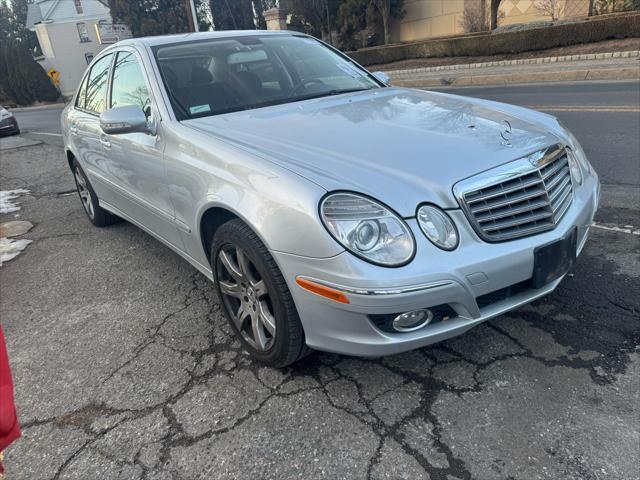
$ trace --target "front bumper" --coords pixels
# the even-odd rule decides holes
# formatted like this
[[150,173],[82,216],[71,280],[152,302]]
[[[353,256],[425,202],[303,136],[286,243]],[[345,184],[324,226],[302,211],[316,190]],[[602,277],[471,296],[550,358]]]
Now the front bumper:
[[[518,289],[517,293],[491,303],[481,302],[480,307],[476,298],[515,285],[521,285],[533,276],[534,248],[564,237],[575,226],[578,230],[578,255],[583,248],[599,202],[600,186],[596,175],[587,175],[582,186],[576,189],[572,205],[555,229],[529,237],[494,244],[484,242],[478,238],[461,210],[449,211],[459,230],[460,246],[451,253],[437,249],[423,236],[414,218],[407,222],[413,230],[417,243],[416,256],[410,264],[399,268],[384,268],[367,263],[346,252],[331,258],[321,259],[302,257],[279,252],[272,252],[286,278],[304,327],[307,345],[315,349],[357,356],[374,356],[394,354],[421,347],[458,335],[484,321],[537,299],[553,291],[562,279],[557,280],[538,289]],[[367,315],[391,314],[431,307],[448,304],[458,316],[424,326],[419,330],[407,333],[386,333],[375,327]],[[303,289],[294,282],[299,276],[318,281],[344,292],[350,304],[337,303]]]

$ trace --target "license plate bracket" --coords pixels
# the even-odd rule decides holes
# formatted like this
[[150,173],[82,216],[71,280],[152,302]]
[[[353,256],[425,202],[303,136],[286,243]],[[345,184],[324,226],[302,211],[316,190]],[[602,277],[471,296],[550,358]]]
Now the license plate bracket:
[[561,277],[567,273],[575,263],[577,246],[577,228],[574,227],[565,237],[561,239],[540,247],[537,247],[534,251],[534,268],[532,282],[533,288],[540,288],[549,283]]

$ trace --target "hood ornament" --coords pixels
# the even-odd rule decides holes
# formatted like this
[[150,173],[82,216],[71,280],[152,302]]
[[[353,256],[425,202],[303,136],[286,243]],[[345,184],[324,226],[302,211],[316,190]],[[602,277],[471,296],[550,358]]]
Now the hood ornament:
[[503,120],[503,122],[505,126],[504,130],[500,133],[502,140],[501,144],[506,147],[510,147],[509,148],[513,146],[511,142],[512,131],[512,127],[509,121],[507,120]]

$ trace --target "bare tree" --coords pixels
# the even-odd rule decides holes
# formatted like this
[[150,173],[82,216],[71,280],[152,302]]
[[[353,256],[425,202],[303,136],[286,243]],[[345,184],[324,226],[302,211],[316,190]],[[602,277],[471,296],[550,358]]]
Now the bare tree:
[[489,30],[488,20],[486,6],[486,0],[477,0],[471,1],[467,0],[464,5],[463,14],[459,24],[465,33],[480,32]]
[[401,18],[405,13],[403,6],[404,0],[371,0],[377,12],[380,14],[382,21],[384,37],[384,44],[388,44],[390,41],[390,35],[389,31],[390,21],[391,17]]
[[552,21],[555,21],[562,17],[564,13],[564,0],[537,0],[534,4],[537,11],[546,16],[550,17]]

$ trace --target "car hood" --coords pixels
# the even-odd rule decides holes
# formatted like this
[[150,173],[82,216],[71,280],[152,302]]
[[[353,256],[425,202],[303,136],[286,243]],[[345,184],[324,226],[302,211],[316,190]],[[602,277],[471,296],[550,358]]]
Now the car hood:
[[349,190],[364,193],[385,203],[405,217],[414,216],[418,203],[429,202],[448,208],[458,208],[451,188],[457,181],[524,156],[559,140],[550,127],[552,117],[529,110],[498,103],[439,93],[397,88],[385,88],[371,91],[340,95],[185,121],[185,125],[216,136],[291,170],[328,190]]

